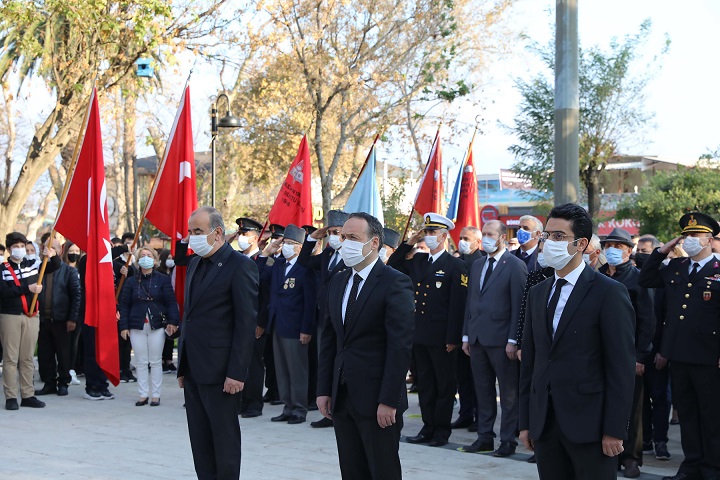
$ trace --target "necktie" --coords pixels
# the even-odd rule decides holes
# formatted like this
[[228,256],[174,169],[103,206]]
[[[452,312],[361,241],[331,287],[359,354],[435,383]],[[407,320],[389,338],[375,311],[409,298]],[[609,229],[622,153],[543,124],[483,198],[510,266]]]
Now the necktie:
[[429,263],[432,264],[433,262],[433,258],[430,254],[429,256]]
[[487,283],[493,271],[493,267],[495,262],[495,258],[490,258],[488,261],[488,266],[482,281],[482,289],[483,291],[486,287]]
[[202,258],[197,267],[195,272],[193,276],[191,288],[192,293],[194,293],[199,284],[203,281],[205,277],[207,272],[210,268],[211,260],[208,258]]
[[522,259],[526,259],[528,256],[527,252],[523,251],[521,251],[521,257]]
[[286,265],[285,272],[285,276],[287,276],[292,266],[293,265],[289,262],[287,262]]
[[699,263],[695,262],[694,262],[690,273],[689,278],[691,281],[695,280],[695,278],[697,274],[699,266]]
[[349,330],[352,318],[352,313],[355,301],[358,295],[359,287],[360,284],[363,279],[360,275],[356,273],[353,277],[353,283],[348,299],[345,314],[345,320],[344,324],[346,333]]
[[337,251],[335,251],[332,255],[331,262],[330,262],[328,270],[331,271],[336,267],[338,263],[339,255]]
[[547,310],[548,329],[551,337],[555,336],[554,335],[554,318],[563,286],[567,284],[567,280],[563,279],[558,279],[555,285],[555,289],[548,305]]

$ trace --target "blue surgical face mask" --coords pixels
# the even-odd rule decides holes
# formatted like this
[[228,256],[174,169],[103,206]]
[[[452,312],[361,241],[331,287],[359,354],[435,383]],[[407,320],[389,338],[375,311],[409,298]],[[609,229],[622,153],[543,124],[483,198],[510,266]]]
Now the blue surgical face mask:
[[519,244],[522,245],[526,244],[527,242],[531,240],[532,236],[532,232],[530,232],[521,228],[517,232],[517,239]]
[[612,266],[616,266],[622,264],[624,260],[623,258],[624,254],[624,251],[618,248],[614,247],[607,247],[605,250],[605,254],[608,264]]

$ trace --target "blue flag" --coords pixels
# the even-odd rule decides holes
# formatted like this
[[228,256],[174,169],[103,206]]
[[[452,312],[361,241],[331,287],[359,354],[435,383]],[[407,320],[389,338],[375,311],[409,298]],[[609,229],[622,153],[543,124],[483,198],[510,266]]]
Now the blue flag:
[[454,222],[457,217],[459,204],[459,200],[464,166],[464,161],[459,167],[459,172],[458,177],[454,186],[452,195],[449,203],[449,207],[446,216]]
[[372,215],[378,219],[384,225],[384,217],[382,204],[376,177],[376,165],[375,146],[373,145],[367,160],[366,165],[355,185],[344,207],[344,211],[349,213],[362,212]]

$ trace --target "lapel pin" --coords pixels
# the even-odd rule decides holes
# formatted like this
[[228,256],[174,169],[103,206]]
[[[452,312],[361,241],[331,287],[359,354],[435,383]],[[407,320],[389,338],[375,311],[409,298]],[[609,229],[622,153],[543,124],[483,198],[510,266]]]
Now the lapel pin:
[[222,267],[223,264],[220,262],[218,263],[218,267]]

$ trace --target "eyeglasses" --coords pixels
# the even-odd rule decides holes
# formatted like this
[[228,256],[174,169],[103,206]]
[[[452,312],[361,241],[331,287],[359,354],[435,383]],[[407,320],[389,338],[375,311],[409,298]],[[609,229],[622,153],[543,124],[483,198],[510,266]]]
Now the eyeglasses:
[[559,242],[564,241],[569,238],[577,238],[573,236],[570,236],[560,231],[553,232],[544,232],[540,234],[540,241],[545,241],[549,239],[553,241]]

